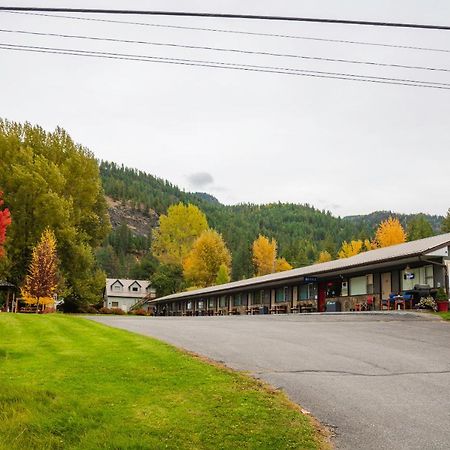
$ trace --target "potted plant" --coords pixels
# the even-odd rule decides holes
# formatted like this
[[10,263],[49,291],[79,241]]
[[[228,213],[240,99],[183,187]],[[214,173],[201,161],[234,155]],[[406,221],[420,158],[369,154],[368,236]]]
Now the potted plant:
[[436,296],[436,301],[438,312],[448,312],[449,310],[449,303],[448,296],[444,288],[442,288],[442,287],[438,289]]

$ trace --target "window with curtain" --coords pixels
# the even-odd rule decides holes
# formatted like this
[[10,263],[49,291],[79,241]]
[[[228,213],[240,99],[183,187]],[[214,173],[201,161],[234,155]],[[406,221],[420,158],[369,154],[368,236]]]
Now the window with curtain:
[[350,295],[363,295],[368,293],[367,290],[367,278],[366,275],[358,277],[354,277],[350,279]]

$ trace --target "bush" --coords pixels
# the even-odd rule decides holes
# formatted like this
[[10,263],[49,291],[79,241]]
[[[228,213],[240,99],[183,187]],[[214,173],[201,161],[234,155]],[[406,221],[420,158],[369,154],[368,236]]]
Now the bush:
[[419,302],[417,306],[420,308],[425,309],[430,309],[436,311],[437,309],[437,305],[435,300],[430,296],[426,297],[422,297]]
[[125,315],[126,313],[126,312],[119,308],[111,308],[111,313],[117,315]]
[[149,312],[144,309],[140,308],[141,309],[137,309],[132,311],[131,310],[129,314],[141,316],[147,316]]
[[99,309],[98,313],[103,314],[113,314],[113,313],[112,309],[105,307],[103,307]]

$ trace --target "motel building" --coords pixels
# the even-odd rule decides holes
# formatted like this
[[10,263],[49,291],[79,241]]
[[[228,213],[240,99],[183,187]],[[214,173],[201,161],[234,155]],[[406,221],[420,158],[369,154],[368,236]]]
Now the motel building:
[[285,313],[330,312],[413,309],[422,297],[435,294],[438,288],[443,287],[449,293],[449,257],[450,233],[365,252],[355,256],[272,274],[191,291],[178,293],[155,299],[150,302],[156,314],[166,316],[190,316],[211,315]]

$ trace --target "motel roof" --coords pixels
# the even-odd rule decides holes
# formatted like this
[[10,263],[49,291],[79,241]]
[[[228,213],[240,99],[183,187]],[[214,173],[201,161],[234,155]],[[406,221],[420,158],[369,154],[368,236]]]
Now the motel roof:
[[402,260],[429,255],[435,251],[450,246],[450,233],[440,235],[368,251],[348,258],[340,259],[285,271],[209,287],[205,288],[182,292],[158,298],[152,301],[157,302],[167,300],[171,300],[215,294],[249,288],[268,283],[287,282],[306,276],[317,276],[334,272],[354,269]]

